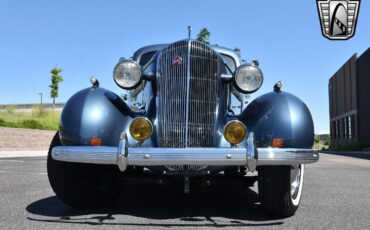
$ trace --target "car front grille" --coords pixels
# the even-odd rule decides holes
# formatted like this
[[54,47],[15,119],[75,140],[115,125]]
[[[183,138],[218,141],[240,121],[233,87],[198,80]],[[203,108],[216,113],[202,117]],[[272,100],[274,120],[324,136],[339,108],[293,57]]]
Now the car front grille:
[[158,116],[159,134],[161,147],[173,147],[177,148],[194,147],[209,147],[213,146],[213,139],[215,127],[216,107],[218,91],[218,58],[217,53],[203,43],[192,40],[186,40],[177,42],[169,46],[162,51],[159,57],[158,98],[159,105]]

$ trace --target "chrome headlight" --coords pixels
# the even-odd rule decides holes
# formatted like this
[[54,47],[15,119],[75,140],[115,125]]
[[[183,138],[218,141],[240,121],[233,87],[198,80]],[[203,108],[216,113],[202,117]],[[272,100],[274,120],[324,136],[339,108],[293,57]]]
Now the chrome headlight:
[[132,60],[123,60],[117,64],[114,69],[113,76],[114,80],[119,87],[126,89],[130,89],[134,88],[140,83],[141,79],[141,68],[139,64]]
[[243,92],[244,93],[252,93],[258,90],[261,86],[263,82],[263,76],[262,72],[258,66],[253,64],[244,64],[237,68],[237,69],[234,74],[234,84],[238,90]]

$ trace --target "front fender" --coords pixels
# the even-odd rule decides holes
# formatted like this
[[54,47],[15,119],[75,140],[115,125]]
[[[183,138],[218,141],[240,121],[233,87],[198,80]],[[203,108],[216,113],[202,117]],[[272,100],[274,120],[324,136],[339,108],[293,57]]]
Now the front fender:
[[311,114],[307,106],[297,97],[289,93],[279,91],[281,92],[271,92],[263,95],[257,98],[252,102],[248,106],[240,115],[240,120],[245,123],[249,130],[254,132],[258,147],[268,147],[272,146],[272,139],[284,139],[284,148],[312,148],[314,136],[314,128]]
[[120,139],[120,135],[123,130],[127,130],[130,123],[135,116],[135,114],[120,97],[108,90],[98,87],[90,87],[82,90],[73,95],[67,102],[64,107],[61,115],[60,128],[60,137],[63,145],[90,145],[90,140],[92,137],[96,137],[100,138],[102,146],[117,146]]

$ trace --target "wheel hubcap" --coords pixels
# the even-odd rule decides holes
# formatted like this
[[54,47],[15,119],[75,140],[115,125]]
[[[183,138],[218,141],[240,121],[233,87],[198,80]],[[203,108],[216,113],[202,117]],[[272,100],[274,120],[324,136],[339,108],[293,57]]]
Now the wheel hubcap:
[[300,165],[296,165],[291,167],[291,195],[294,200],[297,197],[301,181],[301,167]]

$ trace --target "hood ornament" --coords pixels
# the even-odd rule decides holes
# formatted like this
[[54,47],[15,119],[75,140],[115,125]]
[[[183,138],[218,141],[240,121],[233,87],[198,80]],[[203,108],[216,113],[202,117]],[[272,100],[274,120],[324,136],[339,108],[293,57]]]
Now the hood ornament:
[[281,81],[279,81],[275,83],[274,88],[273,88],[275,92],[281,92],[281,89],[283,85]]

